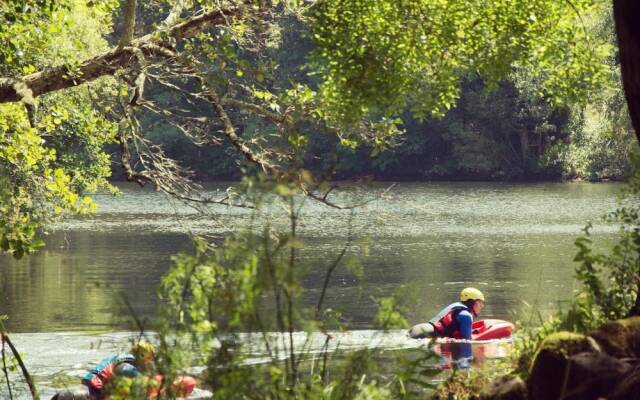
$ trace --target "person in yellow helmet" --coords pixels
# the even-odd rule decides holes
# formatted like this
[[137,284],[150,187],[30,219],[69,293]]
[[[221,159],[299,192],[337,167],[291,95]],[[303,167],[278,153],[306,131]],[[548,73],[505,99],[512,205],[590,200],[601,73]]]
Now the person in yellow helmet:
[[467,287],[460,292],[460,301],[451,304],[444,308],[433,318],[428,322],[415,325],[408,331],[409,337],[417,339],[431,337],[446,337],[464,339],[472,339],[472,325],[474,317],[478,316],[484,306],[485,298],[481,291],[472,287]]
[[82,379],[82,384],[88,387],[91,399],[101,400],[107,398],[109,384],[117,377],[124,377],[135,378],[141,375],[141,371],[147,371],[153,367],[155,355],[155,347],[150,343],[140,339],[132,344],[130,352],[118,354],[107,357],[100,361],[97,366],[85,374]]
[[[129,352],[109,356],[100,361],[97,366],[93,368],[82,377],[82,383],[88,389],[82,390],[64,390],[57,393],[51,400],[107,400],[114,381],[121,377],[136,378],[144,375],[148,379],[155,380],[155,384],[149,385],[147,392],[147,399],[157,399],[163,379],[162,375],[156,374],[155,367],[156,350],[152,344],[144,340],[138,340],[133,343]],[[196,380],[189,376],[179,376],[173,381],[172,388],[174,394],[180,396],[189,396],[193,391],[196,385]]]

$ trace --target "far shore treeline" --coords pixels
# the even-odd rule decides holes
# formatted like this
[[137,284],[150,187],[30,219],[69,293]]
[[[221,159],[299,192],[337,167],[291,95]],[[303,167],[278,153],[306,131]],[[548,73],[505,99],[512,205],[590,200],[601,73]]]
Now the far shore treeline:
[[[461,97],[457,105],[442,118],[426,118],[422,121],[413,118],[408,111],[403,119],[405,134],[393,147],[377,154],[373,148],[365,145],[353,150],[339,147],[337,151],[339,162],[334,161],[332,151],[336,151],[336,137],[320,133],[310,135],[304,166],[314,172],[326,170],[330,161],[336,164],[334,179],[354,179],[436,181],[527,181],[586,180],[590,181],[623,180],[629,177],[631,170],[630,153],[637,145],[631,129],[621,87],[610,93],[609,97],[584,106],[554,107],[544,100],[528,96],[517,88],[522,83],[505,80],[496,88],[488,88],[480,78],[466,80],[463,84]],[[211,145],[197,145],[176,128],[155,118],[146,121],[150,137],[163,148],[166,154],[194,172],[195,180],[206,181],[239,179],[242,175],[242,165],[232,144],[224,142]],[[242,134],[250,138],[259,125],[258,117],[247,116]],[[125,179],[117,160],[113,165],[112,180],[117,181]]]
[[[410,181],[536,181],[577,180],[599,181],[627,179],[631,172],[630,151],[637,146],[627,115],[621,88],[608,99],[581,107],[553,107],[544,101],[526,97],[512,81],[503,81],[497,88],[489,89],[480,78],[466,80],[462,86],[463,90],[458,104],[442,118],[427,118],[421,122],[407,113],[403,127],[406,133],[394,147],[376,155],[370,146],[362,146],[353,150],[340,148],[334,179],[362,179]],[[240,179],[242,173],[236,152],[230,143],[198,146],[169,124],[160,124],[155,120],[149,120],[151,135],[167,154],[195,173],[194,178],[201,181]],[[335,147],[335,137],[318,133],[310,136],[309,153],[305,160],[305,167],[315,172],[324,170],[331,161],[330,153]],[[113,164],[112,180],[117,181],[125,179],[117,162]],[[248,118],[244,126],[244,134],[250,136],[258,122]],[[614,113],[617,119],[606,119]]]
[[[370,142],[348,148],[334,135],[307,127],[304,137],[305,153],[302,167],[314,172],[333,171],[332,180],[370,178],[377,180],[455,181],[466,180],[487,181],[624,180],[631,175],[630,153],[637,146],[628,114],[619,75],[619,60],[613,55],[607,61],[606,89],[581,102],[568,105],[555,103],[539,93],[539,81],[525,73],[515,71],[496,85],[472,74],[462,80],[459,100],[442,116],[419,115],[408,106],[399,127],[404,131],[391,146],[379,152]],[[244,161],[231,142],[199,143],[160,115],[142,112],[141,127],[149,139],[161,146],[165,153],[193,172],[195,180],[203,181],[240,179],[243,175]],[[315,47],[305,26],[292,19],[281,23],[284,33],[272,55],[276,63],[271,76],[273,87],[285,87],[294,80],[314,86],[318,83],[306,74],[305,67]],[[261,120],[262,116],[239,110],[232,116],[242,121],[236,129],[244,140],[269,141],[268,130]],[[603,38],[613,47],[615,39],[612,15],[608,10],[585,22],[591,34]],[[189,105],[185,98],[158,84],[148,82],[144,90],[175,109],[188,109]],[[118,157],[119,147],[113,144],[111,153],[115,155],[110,179],[116,181],[125,179]],[[246,65],[259,64],[260,59],[248,51],[241,62]],[[139,25],[150,27],[154,21],[142,13]],[[216,118],[212,110],[199,110],[212,120]],[[258,74],[251,79],[264,79]]]

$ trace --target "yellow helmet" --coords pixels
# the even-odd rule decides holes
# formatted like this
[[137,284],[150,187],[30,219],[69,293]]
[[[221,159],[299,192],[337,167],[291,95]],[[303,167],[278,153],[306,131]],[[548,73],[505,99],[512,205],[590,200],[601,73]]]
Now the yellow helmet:
[[133,355],[139,360],[143,359],[152,358],[155,354],[155,349],[153,345],[147,341],[143,340],[138,340],[132,344],[131,351],[132,355]]
[[468,287],[468,288],[463,289],[460,294],[460,301],[465,302],[463,301],[472,300],[480,300],[485,301],[484,295],[481,291],[477,289],[472,287]]

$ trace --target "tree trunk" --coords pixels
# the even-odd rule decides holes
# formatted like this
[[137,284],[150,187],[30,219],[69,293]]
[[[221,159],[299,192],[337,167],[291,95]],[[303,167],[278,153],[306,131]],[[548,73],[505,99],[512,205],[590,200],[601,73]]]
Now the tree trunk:
[[640,259],[636,260],[636,270],[638,273],[636,276],[636,299],[635,303],[627,315],[629,317],[635,317],[640,316]]
[[128,0],[125,7],[123,32],[119,43],[118,48],[122,48],[130,44],[134,37],[135,26],[136,20],[136,10],[137,0]]
[[[613,0],[614,21],[618,40],[619,54],[624,91],[633,128],[639,141],[640,141],[640,25],[637,20],[640,16],[640,1],[634,0]],[[640,315],[640,279],[638,279],[635,306],[630,310],[629,315]]]
[[537,136],[537,152],[536,154],[539,159],[543,154],[544,152],[544,144],[543,137],[543,133],[538,133]]
[[640,22],[640,1],[634,0],[613,0],[613,6],[615,26],[618,40],[619,54],[622,76],[622,80],[629,112],[634,130],[639,141],[640,141]]
[[522,165],[526,165],[527,160],[528,156],[529,140],[528,131],[525,129],[521,129],[520,132],[520,143],[521,149]]
[[628,317],[640,316],[640,293],[636,295],[636,300],[635,305],[630,311],[628,314]]

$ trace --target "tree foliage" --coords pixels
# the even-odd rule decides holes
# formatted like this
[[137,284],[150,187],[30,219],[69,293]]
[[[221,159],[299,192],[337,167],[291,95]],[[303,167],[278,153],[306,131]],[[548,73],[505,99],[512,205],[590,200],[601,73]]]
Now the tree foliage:
[[[35,232],[47,225],[52,210],[79,211],[84,193],[104,185],[107,173],[104,145],[116,141],[119,162],[126,180],[151,185],[172,196],[202,204],[233,204],[230,198],[203,198],[189,180],[192,172],[180,165],[152,140],[153,126],[171,126],[172,131],[197,145],[227,143],[246,174],[260,169],[276,180],[296,183],[310,196],[330,204],[330,186],[322,183],[336,171],[336,148],[354,149],[364,144],[377,154],[402,136],[401,115],[408,107],[416,118],[445,114],[459,99],[462,78],[481,76],[492,86],[518,69],[539,80],[539,92],[550,99],[574,100],[600,85],[607,46],[588,35],[580,23],[582,16],[596,11],[600,3],[589,1],[560,2],[390,1],[209,1],[138,4],[138,24],[132,14],[136,8],[124,8],[115,20],[111,15],[120,10],[116,1],[81,2],[8,1],[9,11],[2,16],[16,22],[2,27],[3,59],[0,98],[6,115],[3,140],[30,129],[34,149],[40,137],[40,167],[20,170],[8,153],[0,160],[9,174],[4,204],[12,204],[2,216],[10,230],[24,233],[4,241],[18,256],[28,251]],[[291,29],[309,32],[315,49],[309,62],[293,70],[283,69]],[[327,135],[324,171],[315,177],[304,166],[317,156],[308,153],[314,134]],[[73,195],[43,195],[39,185],[21,186],[22,180],[47,181],[58,175],[60,185]],[[122,39],[122,32],[133,32],[132,38]],[[16,111],[20,102],[26,111]]]
[[[296,185],[268,184],[277,195],[270,201],[283,207],[288,215],[289,229],[266,228],[259,232],[244,231],[228,236],[225,242],[216,246],[197,238],[195,254],[182,254],[174,258],[175,265],[162,280],[163,325],[161,331],[164,345],[174,357],[163,366],[170,372],[193,359],[181,359],[175,348],[184,342],[196,349],[197,363],[204,363],[208,367],[203,379],[212,390],[214,399],[239,399],[254,398],[289,399],[422,398],[433,385],[428,379],[440,371],[433,366],[434,354],[425,348],[410,354],[403,353],[382,355],[378,349],[341,350],[340,334],[349,328],[339,309],[329,308],[325,303],[333,275],[348,265],[353,252],[351,237],[337,255],[315,271],[321,270],[324,284],[314,295],[310,306],[305,306],[309,299],[301,284],[307,272],[298,261],[304,245],[303,238],[296,234],[300,204],[305,201]],[[393,299],[380,299],[381,307],[375,321],[377,326],[387,329],[407,327]],[[260,363],[251,362],[251,353],[259,352],[264,355]],[[264,200],[265,187],[260,187],[256,197]]]
[[317,44],[314,65],[323,78],[320,88],[325,105],[340,118],[347,120],[369,113],[389,117],[403,111],[409,105],[417,116],[441,115],[454,106],[459,96],[461,79],[471,73],[484,77],[494,84],[511,73],[514,67],[525,70],[540,83],[539,92],[561,104],[582,98],[600,84],[607,68],[600,61],[612,48],[597,38],[589,37],[581,27],[581,16],[594,12],[602,3],[590,1],[567,2],[545,1],[392,1],[318,1],[311,13],[313,34]]
[[[21,103],[0,103],[0,232],[0,248],[11,253],[18,258],[42,245],[43,241],[34,239],[39,231],[68,212],[85,214],[92,211],[96,205],[85,194],[93,192],[102,187],[109,187],[106,178],[110,176],[110,159],[102,147],[114,139],[113,125],[93,102],[91,91],[96,95],[110,86],[105,82],[99,89],[72,90],[66,93],[56,93],[38,102],[30,95],[26,86],[22,86],[24,95]],[[68,2],[16,2],[7,4],[3,17],[8,24],[1,24],[0,37],[3,61],[0,70],[8,76],[17,76],[57,63],[78,61],[106,48],[107,44],[102,37],[106,31],[100,28],[104,22],[110,20],[109,13],[97,6],[87,7],[84,1]]]
[[575,259],[579,264],[576,270],[578,279],[584,284],[585,293],[601,314],[607,320],[613,320],[632,315],[640,315],[640,211],[638,199],[640,192],[640,156],[636,153],[634,157],[635,174],[631,178],[623,201],[615,212],[608,216],[609,221],[620,224],[619,238],[610,248],[608,252],[598,252],[594,251],[588,227],[585,231],[585,236],[577,239],[576,244],[579,249]]
[[[563,166],[566,176],[592,180],[628,178],[632,174],[631,155],[637,143],[631,124],[622,88],[620,84],[620,60],[617,52],[609,55],[606,59],[607,69],[602,90],[589,97],[585,103],[570,105],[570,118],[568,128],[570,135],[565,142],[554,147],[551,152]],[[616,45],[612,9],[604,9],[599,13],[583,18],[584,27],[594,36],[601,38],[612,46]]]

